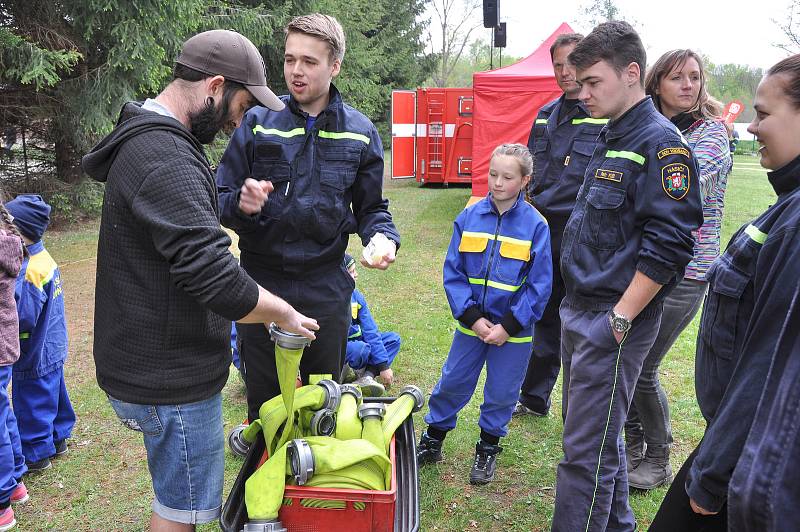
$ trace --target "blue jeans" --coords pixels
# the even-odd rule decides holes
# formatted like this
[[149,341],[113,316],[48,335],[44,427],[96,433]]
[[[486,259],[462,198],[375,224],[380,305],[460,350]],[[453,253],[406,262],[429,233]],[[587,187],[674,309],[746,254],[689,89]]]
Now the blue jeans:
[[190,524],[211,522],[217,520],[221,511],[224,474],[224,440],[221,393],[217,393],[209,399],[194,403],[174,405],[142,405],[123,402],[109,396],[110,403],[123,424],[128,428],[142,432],[155,496],[152,506],[153,512],[166,520]]

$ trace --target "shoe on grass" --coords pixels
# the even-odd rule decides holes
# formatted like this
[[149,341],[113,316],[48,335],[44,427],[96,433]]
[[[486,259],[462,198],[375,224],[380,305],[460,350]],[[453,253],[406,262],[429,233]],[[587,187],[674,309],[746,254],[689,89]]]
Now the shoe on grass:
[[366,374],[352,382],[361,389],[363,396],[368,397],[378,397],[383,396],[385,392],[385,388],[382,384],[375,380],[373,376]]
[[10,506],[0,512],[0,531],[4,531],[12,529],[16,526],[16,521],[13,510]]
[[29,495],[23,481],[19,481],[16,487],[12,493],[9,501],[13,504],[23,504],[29,500]]
[[480,439],[476,445],[475,457],[469,477],[470,484],[477,485],[484,485],[489,483],[494,479],[496,467],[496,457],[503,450],[500,446],[487,443]]
[[549,410],[541,411],[535,410],[530,408],[518,401],[512,414],[512,417],[519,417],[528,415],[532,415],[538,417],[547,417],[549,413]]
[[443,440],[438,440],[428,436],[427,432],[423,432],[419,443],[417,447],[417,462],[419,466],[427,464],[441,462],[443,458],[442,450]]
[[66,439],[65,439],[55,443],[55,457],[61,456],[65,454],[69,451],[68,445]]
[[52,467],[52,464],[49,458],[45,458],[39,461],[31,462],[26,461],[26,465],[29,473],[34,473],[43,471]]

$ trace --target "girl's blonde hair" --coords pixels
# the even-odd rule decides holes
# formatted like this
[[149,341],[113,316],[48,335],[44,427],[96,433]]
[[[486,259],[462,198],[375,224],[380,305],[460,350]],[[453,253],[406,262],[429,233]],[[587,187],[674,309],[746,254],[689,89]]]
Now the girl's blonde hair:
[[531,176],[533,171],[533,159],[531,154],[527,147],[521,144],[515,143],[505,143],[496,147],[492,154],[492,157],[499,155],[510,156],[515,158],[519,164],[523,176]]

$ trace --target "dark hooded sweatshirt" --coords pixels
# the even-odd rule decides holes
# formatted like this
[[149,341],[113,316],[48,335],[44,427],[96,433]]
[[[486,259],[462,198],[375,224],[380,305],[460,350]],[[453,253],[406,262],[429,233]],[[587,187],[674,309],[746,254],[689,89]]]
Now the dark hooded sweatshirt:
[[91,177],[106,184],[98,246],[94,325],[94,356],[99,386],[108,394],[120,400],[140,404],[180,404],[205,400],[220,391],[226,382],[230,361],[230,321],[242,318],[258,304],[258,286],[238,265],[228,248],[231,242],[220,226],[215,181],[201,145],[178,120],[142,109],[139,104],[129,103],[123,107],[116,128],[82,160],[83,168]]

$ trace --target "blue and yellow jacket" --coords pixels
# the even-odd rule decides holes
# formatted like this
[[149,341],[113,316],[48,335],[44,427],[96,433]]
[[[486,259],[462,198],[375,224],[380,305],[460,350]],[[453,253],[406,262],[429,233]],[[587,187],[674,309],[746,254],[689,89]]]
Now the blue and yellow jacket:
[[562,230],[574,207],[578,191],[583,181],[586,168],[592,156],[599,134],[608,120],[603,118],[592,118],[581,102],[576,102],[559,121],[562,107],[567,105],[564,95],[546,104],[540,109],[532,127],[528,142],[528,147],[534,157],[534,171],[529,187],[529,196],[533,205],[546,217],[553,231],[554,224]]
[[65,318],[64,301],[60,271],[57,265],[45,248],[42,240],[27,246],[29,256],[24,261],[16,282],[15,297],[19,319],[20,341],[20,359],[13,365],[14,378],[35,378],[46,374],[56,369],[63,364],[67,356],[67,330]]
[[552,270],[549,229],[545,220],[520,194],[515,204],[503,214],[499,214],[491,199],[491,195],[462,211],[454,222],[454,230],[443,268],[444,287],[453,316],[461,323],[459,329],[470,335],[470,327],[482,316],[495,324],[500,323],[513,338],[523,332],[519,340],[530,340],[530,328],[540,317],[549,298],[552,286]]
[[[365,246],[376,232],[382,232],[399,246],[400,238],[388,210],[388,201],[382,197],[383,172],[384,168],[382,143],[376,128],[368,118],[343,102],[338,90],[331,84],[329,105],[316,119],[312,127],[307,128],[307,116],[292,97],[282,96],[287,107],[279,113],[259,106],[247,112],[240,127],[235,131],[221,161],[216,175],[222,223],[240,235],[241,264],[246,271],[263,270],[294,276],[301,274],[310,275],[340,266],[350,233],[358,233]],[[245,178],[272,181],[274,190],[259,214],[247,216],[238,209],[240,190]]]
[[389,361],[390,357],[383,343],[379,329],[370,312],[364,296],[355,288],[351,296],[351,303],[352,321],[348,333],[348,341],[360,340],[366,343],[370,346],[370,350],[371,364],[379,366]]

